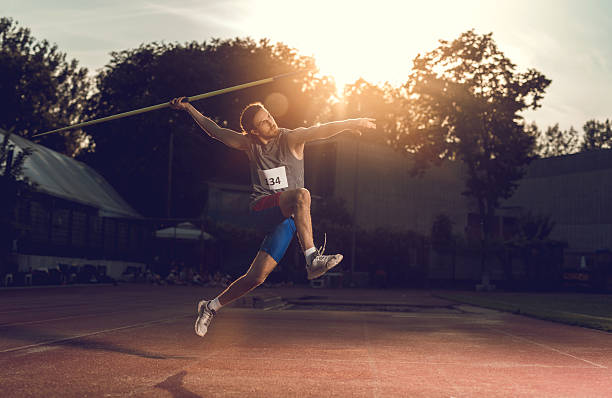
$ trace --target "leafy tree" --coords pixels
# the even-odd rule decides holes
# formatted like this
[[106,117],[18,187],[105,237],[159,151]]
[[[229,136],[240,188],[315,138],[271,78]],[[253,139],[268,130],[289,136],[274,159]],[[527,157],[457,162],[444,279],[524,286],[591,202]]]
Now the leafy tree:
[[14,219],[18,197],[23,194],[25,189],[33,185],[28,178],[23,175],[23,169],[26,158],[32,154],[33,150],[30,148],[25,148],[21,150],[17,150],[14,145],[9,141],[11,133],[4,131],[0,131],[0,135],[2,138],[0,145],[0,192],[3,192],[0,196],[0,276],[6,271],[9,272],[9,255],[12,243],[16,236],[15,220]]
[[[79,68],[76,60],[67,61],[65,54],[59,51],[57,45],[51,45],[45,40],[39,41],[32,37],[29,29],[18,26],[17,22],[4,16],[0,20],[0,102],[0,128],[7,130],[13,129],[28,139],[34,134],[61,127],[79,121],[83,106],[90,84],[87,77],[87,69]],[[79,130],[67,133],[51,135],[39,138],[41,143],[67,155],[74,155],[80,148],[83,135]]]
[[534,155],[544,158],[565,155],[575,153],[579,151],[579,136],[577,131],[572,127],[568,130],[560,130],[558,123],[553,126],[549,126],[545,131],[540,130],[536,124],[534,123],[525,126],[526,131],[535,138],[535,142]]
[[554,229],[556,222],[548,215],[535,214],[528,210],[526,213],[522,214],[518,221],[518,234],[511,240],[515,244],[524,245],[526,242],[541,241],[547,240]]
[[363,117],[371,117],[376,119],[377,127],[376,131],[362,131],[363,135],[362,139],[369,142],[375,142],[392,145],[395,141],[393,139],[404,112],[403,103],[402,89],[393,87],[388,83],[380,86],[370,83],[363,79],[359,79],[355,82],[345,86],[343,95],[341,99],[333,105],[332,110],[334,119],[339,119]]
[[559,248],[566,247],[568,243],[551,239],[550,236],[556,225],[550,215],[536,214],[531,211],[527,211],[522,213],[518,219],[516,234],[510,239],[504,243],[504,250],[500,252],[505,274],[508,281],[512,281],[513,277],[512,268],[512,258],[518,255],[526,268],[530,282],[545,286],[554,287],[558,280],[558,268],[562,260]]
[[[247,156],[207,137],[188,115],[169,109],[165,109],[85,128],[93,138],[90,152],[81,158],[101,172],[130,203],[144,214],[150,216],[165,216],[170,134],[174,136],[172,217],[190,217],[201,213],[206,198],[205,181],[248,184],[249,180]],[[190,96],[284,73],[314,68],[313,58],[300,56],[292,49],[282,44],[270,44],[266,39],[256,42],[251,39],[215,40],[209,42],[178,44],[153,43],[111,54],[112,58],[106,68],[96,78],[97,93],[88,112],[90,118],[101,117],[163,102],[179,96]],[[335,88],[326,78],[318,78],[312,74],[281,79],[276,82],[205,99],[194,104],[203,114],[212,118],[219,124],[240,131],[239,116],[244,106],[251,102],[262,101],[268,105],[280,125],[291,128],[313,123],[327,105],[327,100]]]
[[604,122],[600,122],[596,120],[588,120],[583,127],[584,133],[584,141],[581,147],[581,151],[586,151],[598,149],[608,149],[612,148],[612,126],[610,120],[608,119]]
[[430,164],[446,159],[463,161],[466,168],[466,191],[462,193],[474,199],[483,223],[483,248],[482,265],[484,270],[487,244],[490,238],[492,221],[500,200],[510,198],[517,186],[517,181],[525,174],[525,166],[530,162],[535,138],[526,132],[520,112],[529,108],[537,109],[546,88],[551,81],[538,71],[531,69],[524,73],[516,72],[516,67],[499,49],[492,38],[492,34],[478,35],[472,30],[464,33],[451,42],[440,40],[440,46],[427,54],[417,56],[414,61],[414,67],[406,86],[410,116],[404,129],[405,134],[399,135],[397,145],[413,153],[415,158],[415,172],[421,171]]

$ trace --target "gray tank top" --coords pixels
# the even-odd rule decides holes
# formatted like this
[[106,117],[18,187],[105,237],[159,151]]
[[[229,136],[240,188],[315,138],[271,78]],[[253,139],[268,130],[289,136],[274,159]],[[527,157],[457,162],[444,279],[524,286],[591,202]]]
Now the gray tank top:
[[304,187],[304,164],[303,160],[297,159],[290,151],[287,141],[287,134],[291,134],[291,130],[279,128],[279,134],[265,145],[261,143],[254,137],[248,135],[248,146],[246,150],[249,161],[253,193],[251,195],[251,205],[261,197],[275,193]]

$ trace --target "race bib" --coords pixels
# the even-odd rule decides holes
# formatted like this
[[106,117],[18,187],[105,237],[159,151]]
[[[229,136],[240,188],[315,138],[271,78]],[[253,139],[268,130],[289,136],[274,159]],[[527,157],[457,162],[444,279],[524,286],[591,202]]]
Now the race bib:
[[276,168],[264,170],[258,170],[261,185],[272,190],[276,190],[288,187],[288,183],[286,174],[286,170],[285,166],[281,166]]

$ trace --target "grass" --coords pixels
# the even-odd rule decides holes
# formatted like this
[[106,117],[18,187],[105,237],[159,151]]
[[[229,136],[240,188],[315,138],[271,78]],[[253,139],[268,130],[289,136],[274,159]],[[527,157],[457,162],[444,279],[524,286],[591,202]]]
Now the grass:
[[612,295],[598,294],[558,293],[528,293],[506,292],[440,292],[435,295],[442,298],[463,303],[534,317],[540,319],[612,332]]

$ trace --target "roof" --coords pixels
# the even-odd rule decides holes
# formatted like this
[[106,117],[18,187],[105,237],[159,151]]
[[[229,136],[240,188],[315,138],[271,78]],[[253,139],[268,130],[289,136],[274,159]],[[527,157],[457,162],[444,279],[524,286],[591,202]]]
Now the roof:
[[[103,177],[87,165],[70,157],[59,153],[41,145],[36,144],[18,135],[12,134],[9,140],[19,150],[30,147],[35,151],[24,162],[24,175],[37,185],[36,190],[54,196],[94,207],[100,209],[100,216],[106,217],[129,218],[142,218],[142,216],[127,203]],[[5,135],[6,131],[0,130],[0,135]]]
[[598,170],[607,170],[612,169],[612,149],[597,149],[559,156],[534,160],[530,165],[528,169],[525,178],[538,178],[577,173],[583,173]]
[[198,228],[190,222],[179,223],[176,227],[171,227],[158,230],[155,233],[156,237],[161,238],[177,239],[190,240],[214,240],[214,237],[203,230]]

